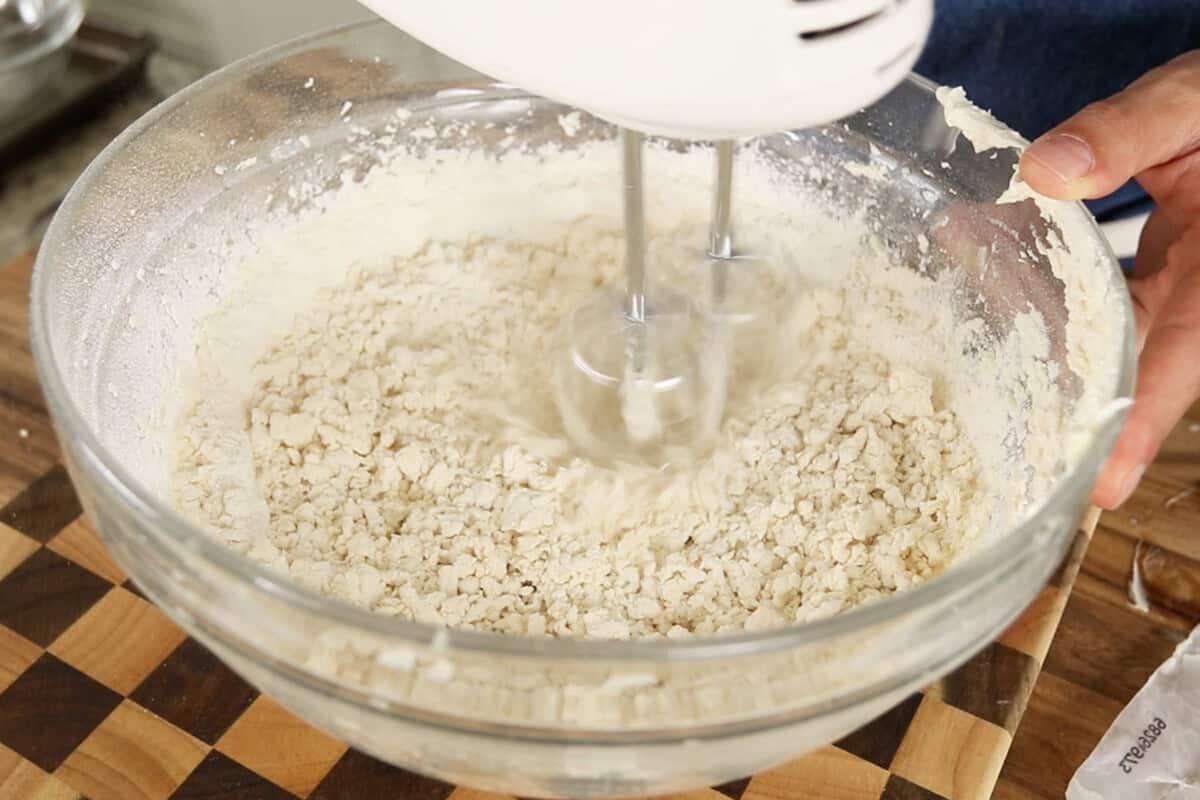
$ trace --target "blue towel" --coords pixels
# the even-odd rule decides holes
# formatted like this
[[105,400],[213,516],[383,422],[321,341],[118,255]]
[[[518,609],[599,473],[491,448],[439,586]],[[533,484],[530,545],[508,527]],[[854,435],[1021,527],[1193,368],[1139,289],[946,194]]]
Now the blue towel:
[[[1189,50],[1200,48],[1200,0],[936,0],[935,20],[928,44],[915,70],[940,84],[963,85],[971,99],[1031,140],[1088,104],[1117,92],[1145,72]],[[1111,195],[1087,204],[1101,222],[1149,211],[1151,202],[1139,185],[1132,181]]]

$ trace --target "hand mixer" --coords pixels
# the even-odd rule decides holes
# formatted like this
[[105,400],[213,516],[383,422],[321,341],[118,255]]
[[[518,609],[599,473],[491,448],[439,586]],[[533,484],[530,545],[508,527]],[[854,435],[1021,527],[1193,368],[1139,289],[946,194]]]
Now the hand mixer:
[[[563,323],[571,367],[560,384],[560,409],[569,434],[588,449],[606,448],[618,454],[668,458],[672,446],[696,449],[718,424],[726,377],[724,321],[706,322],[686,296],[649,285],[643,250],[641,134],[715,141],[716,174],[709,255],[713,270],[711,306],[720,311],[730,282],[739,279],[731,223],[732,158],[736,139],[828,123],[876,101],[900,82],[916,61],[932,20],[932,0],[609,0],[600,4],[575,0],[360,0],[363,4],[417,38],[478,71],[549,98],[581,108],[622,127],[625,178],[626,284],[623,298],[602,294],[585,303]],[[616,400],[596,399],[609,391]]]

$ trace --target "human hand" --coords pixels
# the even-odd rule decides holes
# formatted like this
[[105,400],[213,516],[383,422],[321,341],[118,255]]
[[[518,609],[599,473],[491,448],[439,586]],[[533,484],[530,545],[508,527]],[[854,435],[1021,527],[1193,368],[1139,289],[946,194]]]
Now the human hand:
[[1020,175],[1035,191],[1058,199],[1091,199],[1105,196],[1134,177],[1157,203],[1141,236],[1129,287],[1135,312],[1140,352],[1139,373],[1134,401],[1120,437],[1092,492],[1093,503],[1112,509],[1126,501],[1174,425],[1200,395],[1200,51],[1192,51],[1143,76],[1117,95],[1089,106],[1033,142],[1020,161]]

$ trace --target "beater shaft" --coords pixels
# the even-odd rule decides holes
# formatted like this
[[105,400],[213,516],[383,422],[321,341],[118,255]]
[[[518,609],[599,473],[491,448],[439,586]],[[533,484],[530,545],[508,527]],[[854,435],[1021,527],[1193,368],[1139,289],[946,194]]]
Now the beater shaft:
[[623,156],[625,248],[626,298],[626,312],[631,321],[644,324],[646,317],[646,281],[642,152],[644,135],[638,132],[623,128],[622,132]]
[[731,139],[715,143],[716,175],[710,238],[709,257],[716,259],[728,259],[733,257],[732,226],[732,183],[734,143]]
[[733,163],[735,144],[731,139],[716,142],[714,153],[715,163],[715,179],[710,236],[709,256],[712,261],[712,300],[714,308],[724,310],[727,293],[728,275],[728,261],[734,258],[732,222],[732,197]]

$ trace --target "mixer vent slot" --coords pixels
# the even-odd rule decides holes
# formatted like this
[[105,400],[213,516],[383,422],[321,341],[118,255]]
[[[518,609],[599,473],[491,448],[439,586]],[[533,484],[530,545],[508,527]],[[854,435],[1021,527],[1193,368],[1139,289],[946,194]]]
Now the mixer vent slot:
[[[905,1],[903,0],[893,0],[884,4],[879,9],[859,18],[830,27],[805,31],[797,34],[802,41],[818,41],[825,38],[842,33],[870,22],[890,12]],[[835,3],[839,0],[792,0],[800,4]]]
[[813,41],[835,35],[859,26],[874,19],[882,14],[882,12],[878,12],[869,16],[833,27],[801,32],[799,35],[802,40],[807,41]]

